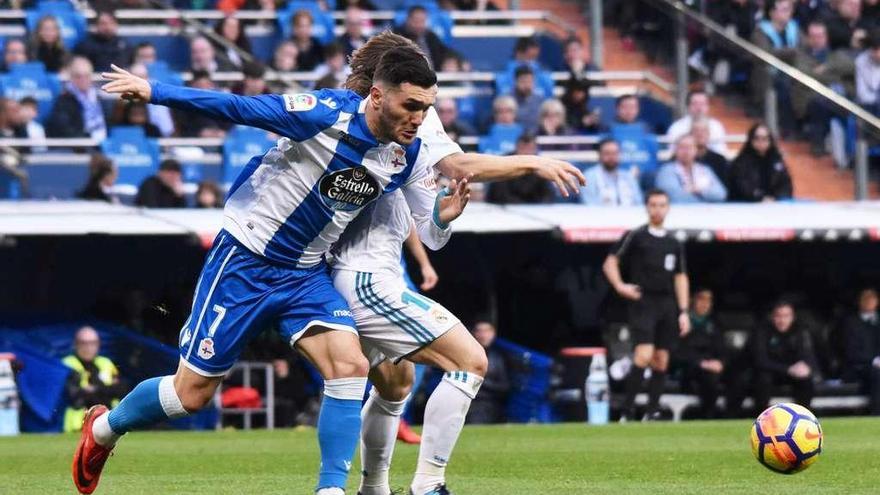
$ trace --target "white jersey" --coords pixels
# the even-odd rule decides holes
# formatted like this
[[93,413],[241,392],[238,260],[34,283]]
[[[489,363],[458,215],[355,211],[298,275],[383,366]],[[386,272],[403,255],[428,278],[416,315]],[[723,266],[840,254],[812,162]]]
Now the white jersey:
[[420,155],[423,145],[419,138],[405,148],[395,143],[381,144],[369,131],[364,114],[367,101],[349,90],[323,90],[293,95],[268,95],[245,97],[154,83],[151,103],[162,104],[272,131],[282,136],[274,147],[261,157],[254,157],[232,186],[224,211],[224,229],[248,250],[281,264],[303,268],[318,264],[349,223],[364,208],[384,194],[421,187],[433,174],[431,167]]
[[[421,240],[432,250],[443,248],[451,234],[451,228],[439,229],[431,217],[433,212],[424,210],[429,198],[432,209],[436,191],[435,177],[432,170],[430,175],[404,190],[385,195],[364,209],[361,213],[348,227],[332,250],[334,269],[373,273],[384,272],[401,273],[400,263],[403,243],[409,235],[414,219]],[[418,161],[431,168],[444,157],[462,151],[459,145],[446,134],[435,110],[431,107],[419,129],[417,137],[422,147]]]

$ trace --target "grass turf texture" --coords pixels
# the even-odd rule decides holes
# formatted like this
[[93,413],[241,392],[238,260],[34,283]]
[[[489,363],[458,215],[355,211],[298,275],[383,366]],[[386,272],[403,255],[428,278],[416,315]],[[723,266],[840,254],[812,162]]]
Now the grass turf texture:
[[[466,428],[448,470],[450,486],[457,495],[565,494],[731,494],[824,493],[857,494],[879,493],[880,480],[880,419],[856,418],[823,420],[826,447],[819,461],[807,471],[793,476],[778,475],[764,468],[750,455],[748,436],[750,422],[742,421],[635,424],[594,427],[578,424],[556,425],[518,425]],[[241,432],[137,432],[122,441],[108,464],[97,494],[311,494],[318,458],[314,429]],[[69,466],[76,439],[73,435],[44,436],[27,435],[14,438],[0,438],[0,494],[73,494]],[[418,447],[398,444],[392,472],[392,488],[408,486],[415,464]],[[350,494],[356,493],[357,467],[352,471]]]

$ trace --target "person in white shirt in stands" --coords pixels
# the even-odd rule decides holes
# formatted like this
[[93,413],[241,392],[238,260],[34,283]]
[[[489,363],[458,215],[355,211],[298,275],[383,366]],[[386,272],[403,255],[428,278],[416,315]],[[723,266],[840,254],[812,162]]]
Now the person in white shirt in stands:
[[618,142],[612,139],[604,139],[598,144],[599,156],[599,164],[592,167],[585,174],[587,185],[581,189],[580,199],[582,203],[590,205],[613,206],[634,206],[643,204],[643,196],[635,176],[629,171],[623,171],[619,170],[620,160],[620,146]]
[[727,197],[727,190],[711,168],[696,161],[697,147],[693,136],[689,134],[679,138],[675,143],[675,161],[664,165],[659,171],[656,178],[656,187],[667,193],[672,203],[724,202]]
[[867,40],[867,49],[855,58],[856,84],[857,102],[873,113],[878,114],[878,103],[880,103],[880,35],[874,34]]
[[691,91],[687,97],[687,114],[673,123],[668,130],[666,137],[670,143],[674,143],[681,137],[690,133],[694,120],[707,119],[709,124],[710,132],[709,148],[718,153],[724,154],[726,151],[726,132],[722,123],[716,119],[709,117],[710,110],[709,97],[704,91]]

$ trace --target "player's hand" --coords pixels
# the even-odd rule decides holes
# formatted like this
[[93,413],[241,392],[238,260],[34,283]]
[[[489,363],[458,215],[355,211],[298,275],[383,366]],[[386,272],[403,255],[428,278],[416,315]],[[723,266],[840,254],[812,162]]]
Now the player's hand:
[[564,161],[546,157],[536,157],[536,167],[534,174],[541,178],[552,182],[560,194],[564,197],[569,197],[570,194],[578,194],[580,190],[580,186],[586,185],[586,180],[582,172],[576,167],[570,163]]
[[684,337],[689,333],[691,329],[691,325],[690,318],[687,312],[681,312],[679,315],[678,320],[680,331],[680,337]]
[[120,94],[123,99],[144,102],[149,102],[151,98],[152,89],[148,81],[129,72],[115,65],[111,65],[111,72],[102,72],[102,79],[110,81],[102,86],[102,90],[110,94]]
[[433,266],[429,263],[421,267],[422,282],[420,285],[420,289],[423,291],[428,291],[433,289],[437,285],[439,278]]
[[641,299],[641,290],[639,286],[632,284],[623,284],[616,288],[617,293],[622,297],[629,300],[636,301]]
[[447,187],[447,191],[451,191],[445,196],[439,199],[439,209],[438,214],[440,221],[444,224],[448,224],[460,216],[464,210],[470,198],[470,192],[469,181],[474,174],[468,174],[468,176],[458,181],[452,180]]

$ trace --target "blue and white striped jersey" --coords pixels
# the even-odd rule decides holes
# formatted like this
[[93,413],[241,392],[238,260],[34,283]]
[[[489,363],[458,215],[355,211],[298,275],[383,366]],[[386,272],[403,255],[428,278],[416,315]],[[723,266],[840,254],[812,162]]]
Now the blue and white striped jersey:
[[277,262],[302,268],[316,265],[352,219],[366,206],[384,194],[393,192],[402,187],[414,187],[432,176],[431,166],[419,155],[423,145],[419,138],[406,148],[394,143],[380,144],[367,128],[364,112],[367,100],[348,90],[324,90],[293,95],[268,95],[245,97],[154,83],[151,102],[268,130],[282,136],[274,147],[261,157],[254,157],[231,187],[224,211],[224,229],[251,251]]

